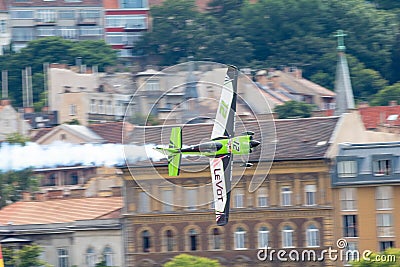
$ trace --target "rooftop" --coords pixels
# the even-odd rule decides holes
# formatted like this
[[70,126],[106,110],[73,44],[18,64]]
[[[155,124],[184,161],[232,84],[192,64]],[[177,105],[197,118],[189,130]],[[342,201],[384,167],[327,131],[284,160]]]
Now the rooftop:
[[89,220],[107,218],[115,218],[119,216],[119,212],[123,206],[123,202],[122,197],[97,197],[95,198],[60,199],[54,199],[43,201],[20,201],[7,206],[0,210],[0,225],[10,225],[39,224],[60,223],[73,222],[79,220]]
[[381,106],[363,107],[359,107],[359,111],[366,129],[376,129],[381,124],[386,124],[392,126],[400,126],[400,105],[396,105],[392,106]]

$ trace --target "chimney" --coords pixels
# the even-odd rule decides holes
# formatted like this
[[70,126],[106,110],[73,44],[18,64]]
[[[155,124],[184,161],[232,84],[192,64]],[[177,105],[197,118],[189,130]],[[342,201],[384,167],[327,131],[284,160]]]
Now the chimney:
[[32,199],[32,197],[30,193],[31,192],[25,191],[23,192],[22,193],[22,200],[25,201],[31,201]]
[[365,101],[363,101],[358,104],[358,108],[362,108],[369,107],[369,103]]
[[113,198],[114,197],[118,197],[122,196],[122,187],[120,186],[112,186],[111,189]]
[[295,78],[300,79],[302,79],[302,70],[298,68],[297,68],[295,72]]
[[24,113],[28,114],[33,113],[34,113],[34,108],[32,107],[24,107]]
[[84,198],[85,196],[85,188],[74,188],[70,190],[70,194],[69,197],[72,198]]
[[0,101],[0,105],[2,106],[6,106],[11,105],[11,101],[8,99],[3,99]]
[[389,106],[397,106],[397,101],[396,100],[393,100],[389,101]]
[[63,190],[61,189],[52,189],[54,190],[49,190],[47,194],[49,200],[50,199],[58,199],[63,198]]
[[46,194],[42,192],[39,192],[35,193],[35,200],[38,201],[45,201],[46,199]]

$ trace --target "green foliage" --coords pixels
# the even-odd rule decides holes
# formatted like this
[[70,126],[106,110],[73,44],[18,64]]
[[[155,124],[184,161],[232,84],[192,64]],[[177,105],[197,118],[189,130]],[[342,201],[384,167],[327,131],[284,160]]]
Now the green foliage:
[[304,102],[293,101],[289,101],[287,102],[286,102],[282,105],[276,106],[274,110],[277,114],[279,119],[298,118],[306,118],[311,117],[312,113],[312,110],[316,107],[313,105],[304,103]]
[[33,192],[37,190],[39,183],[38,178],[33,175],[31,169],[23,169],[25,170],[16,171],[0,172],[0,209],[6,205],[11,203],[16,202],[22,199],[22,191],[28,191]]
[[31,245],[27,245],[18,250],[11,248],[3,248],[3,257],[5,262],[5,266],[22,267],[37,267],[44,266],[49,267],[52,266],[39,259],[42,251],[42,248],[37,245],[33,244]]
[[20,144],[24,146],[25,146],[26,143],[30,141],[30,138],[21,134],[16,132],[17,133],[12,133],[7,135],[5,140],[7,143],[14,144]]
[[[48,37],[30,41],[27,46],[17,53],[8,53],[0,57],[0,70],[8,70],[9,84],[9,94],[10,98],[15,100],[14,102],[17,106],[21,106],[22,100],[22,95],[21,70],[30,65],[32,69],[33,98],[35,105],[35,109],[39,109],[44,105],[42,92],[44,87],[43,63],[53,63],[74,64],[77,57],[82,57],[82,63],[89,66],[98,65],[99,71],[103,71],[107,66],[111,66],[116,64],[117,57],[116,52],[102,40],[94,41],[89,40],[77,42],[66,40],[60,37]],[[35,102],[42,102],[37,104]]]
[[142,114],[136,113],[129,119],[129,121],[130,123],[143,126],[146,125],[154,125],[152,126],[159,125],[159,123],[160,123],[155,116],[151,115],[146,116]]
[[382,106],[389,105],[390,100],[391,101],[397,101],[397,103],[400,103],[400,82],[397,83],[386,87],[382,90],[381,90],[376,94],[372,97],[371,104],[372,105],[380,106],[381,104]]
[[81,124],[78,119],[74,118],[75,119],[71,119],[70,121],[65,122],[65,124],[74,125],[80,125]]
[[217,260],[213,260],[208,258],[189,255],[187,254],[181,254],[177,256],[176,256],[170,261],[165,264],[164,263],[164,267],[184,267],[188,266],[197,267],[217,267],[221,266]]
[[[359,0],[334,0],[330,1],[312,0],[261,0],[254,2],[238,0],[212,0],[209,4],[210,11],[203,14],[193,7],[193,0],[167,0],[161,5],[150,9],[154,19],[153,31],[145,34],[143,40],[134,47],[147,55],[159,57],[162,64],[170,65],[187,60],[187,56],[193,56],[196,61],[206,59],[228,64],[234,64],[240,67],[262,68],[295,65],[302,68],[304,76],[328,88],[334,88],[335,71],[337,60],[337,41],[333,34],[339,29],[343,29],[347,35],[345,40],[355,96],[358,100],[366,100],[387,85],[388,81],[392,83],[400,80],[400,42],[399,17],[393,9],[386,10],[380,9],[367,1]],[[391,1],[382,1],[377,6],[390,5]]]
[[393,249],[388,249],[383,252],[379,253],[373,253],[367,257],[369,258],[367,259],[360,259],[360,261],[352,262],[351,266],[356,267],[400,267],[400,250],[392,248]]

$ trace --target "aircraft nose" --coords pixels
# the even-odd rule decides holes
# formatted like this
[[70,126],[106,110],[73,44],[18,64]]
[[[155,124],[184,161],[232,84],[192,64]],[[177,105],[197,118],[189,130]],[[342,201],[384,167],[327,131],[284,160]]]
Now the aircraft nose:
[[256,147],[261,144],[260,143],[260,142],[255,140],[251,140],[250,142],[250,146],[251,148]]

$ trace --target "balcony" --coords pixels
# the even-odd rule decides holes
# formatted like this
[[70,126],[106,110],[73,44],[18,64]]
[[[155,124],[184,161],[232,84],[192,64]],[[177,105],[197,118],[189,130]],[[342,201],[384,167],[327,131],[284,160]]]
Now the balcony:
[[57,21],[52,19],[42,19],[38,18],[34,20],[36,21],[35,22],[36,26],[55,26],[57,23]]
[[146,28],[146,23],[142,23],[138,22],[140,23],[129,23],[125,24],[124,29],[124,30],[130,32],[128,31],[133,31],[146,30],[147,26]]
[[96,17],[95,18],[89,17],[79,17],[77,21],[77,25],[90,26],[100,25],[100,18]]

